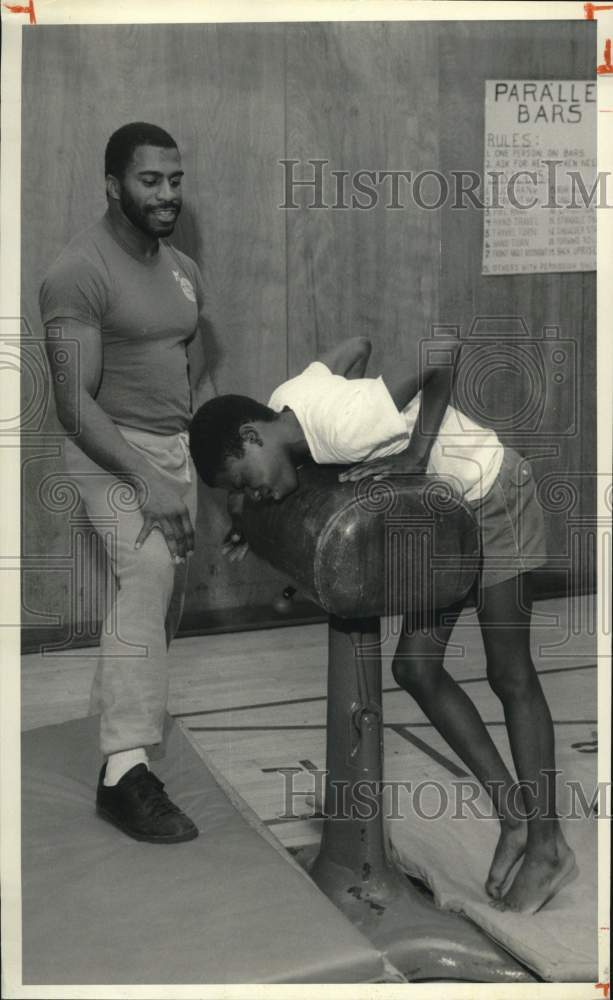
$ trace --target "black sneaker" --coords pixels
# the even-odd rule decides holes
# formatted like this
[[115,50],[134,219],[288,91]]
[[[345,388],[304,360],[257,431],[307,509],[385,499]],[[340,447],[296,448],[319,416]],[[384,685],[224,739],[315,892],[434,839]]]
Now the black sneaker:
[[190,840],[198,837],[198,830],[194,823],[176,806],[171,802],[164,790],[164,784],[142,763],[132,767],[115,786],[104,786],[105,764],[100,773],[97,791],[96,808],[97,813],[134,839],[154,843],[176,843]]

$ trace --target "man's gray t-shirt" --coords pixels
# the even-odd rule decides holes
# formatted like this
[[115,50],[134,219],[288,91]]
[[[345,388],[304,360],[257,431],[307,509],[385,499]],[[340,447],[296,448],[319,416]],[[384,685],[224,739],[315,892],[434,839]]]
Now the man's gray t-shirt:
[[74,319],[100,329],[103,349],[102,378],[95,399],[115,423],[163,435],[173,434],[186,430],[191,416],[191,397],[186,346],[195,334],[203,301],[202,281],[195,261],[161,240],[158,251],[151,259],[138,255],[118,241],[106,216],[74,238],[49,270],[40,290],[40,307],[43,324],[51,324],[64,318]]

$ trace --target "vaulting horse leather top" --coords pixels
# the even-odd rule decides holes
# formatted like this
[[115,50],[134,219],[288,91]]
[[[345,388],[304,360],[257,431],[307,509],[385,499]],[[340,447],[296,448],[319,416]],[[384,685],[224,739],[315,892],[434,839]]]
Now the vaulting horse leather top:
[[[446,481],[429,476],[394,474],[377,481],[370,477],[357,483],[338,483],[338,475],[343,466],[324,466],[309,462],[299,470],[299,489],[280,502],[245,503],[243,527],[252,550],[294,580],[300,590],[326,611],[343,619],[421,612],[430,606],[445,607],[465,597],[475,579],[479,558],[479,536],[473,513]],[[394,456],[389,463],[400,460],[403,456]]]

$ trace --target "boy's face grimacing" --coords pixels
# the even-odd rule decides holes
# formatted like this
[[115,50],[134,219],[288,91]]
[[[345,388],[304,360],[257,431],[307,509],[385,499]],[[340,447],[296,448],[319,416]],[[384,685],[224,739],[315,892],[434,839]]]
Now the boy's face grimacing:
[[241,457],[229,456],[226,460],[223,471],[217,479],[216,485],[227,489],[245,493],[252,501],[269,500],[280,501],[297,488],[298,482],[294,465],[283,447],[275,441],[271,440],[268,432],[270,425],[252,424],[240,430],[243,441],[243,453]]

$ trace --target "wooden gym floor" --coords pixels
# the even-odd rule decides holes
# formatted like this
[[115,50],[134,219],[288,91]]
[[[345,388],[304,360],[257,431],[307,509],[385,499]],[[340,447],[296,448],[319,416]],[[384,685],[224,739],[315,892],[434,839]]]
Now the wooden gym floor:
[[[169,711],[184,722],[207,757],[287,848],[311,844],[320,836],[317,818],[284,819],[284,778],[279,768],[297,768],[293,788],[311,793],[294,801],[293,812],[308,817],[317,812],[318,786],[309,772],[325,767],[325,735],[327,628],[324,623],[181,639],[172,645]],[[533,654],[556,725],[557,736],[572,741],[578,752],[594,752],[596,745],[596,597],[590,596],[542,601],[535,605],[532,634]],[[24,730],[87,715],[89,689],[98,651],[92,648],[23,656],[22,661],[22,726]],[[396,775],[405,751],[422,755],[426,775],[440,768],[448,774],[464,774],[463,766],[431,726],[410,697],[396,687],[389,668],[399,623],[386,619],[388,633],[383,649],[383,673],[386,762]],[[506,741],[500,706],[485,680],[484,654],[474,611],[466,611],[456,626],[447,660],[448,670],[464,685],[498,743]]]

